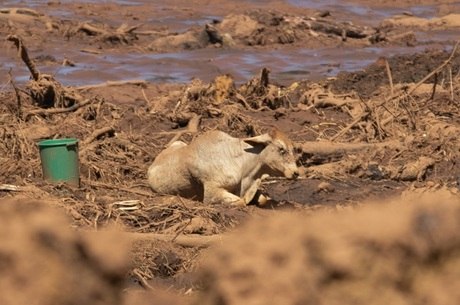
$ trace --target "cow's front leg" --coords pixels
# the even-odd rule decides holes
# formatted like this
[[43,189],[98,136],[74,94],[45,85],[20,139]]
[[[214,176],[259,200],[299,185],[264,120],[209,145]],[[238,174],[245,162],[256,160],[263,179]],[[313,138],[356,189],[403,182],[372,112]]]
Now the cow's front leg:
[[252,201],[256,194],[261,184],[262,180],[261,178],[258,178],[249,186],[245,192],[242,197],[244,197],[243,198],[247,205],[248,204]]
[[243,193],[241,195],[244,199],[247,205],[248,204],[255,199],[259,205],[263,205],[266,204],[266,203],[269,198],[263,195],[259,190],[263,180],[270,176],[266,174],[264,174],[259,178],[251,182],[250,181],[250,180],[243,181],[242,188]]
[[235,206],[243,206],[247,204],[244,199],[239,197],[220,187],[210,184],[205,184],[204,187],[204,200],[203,198],[204,203],[212,204],[221,203],[230,205]]

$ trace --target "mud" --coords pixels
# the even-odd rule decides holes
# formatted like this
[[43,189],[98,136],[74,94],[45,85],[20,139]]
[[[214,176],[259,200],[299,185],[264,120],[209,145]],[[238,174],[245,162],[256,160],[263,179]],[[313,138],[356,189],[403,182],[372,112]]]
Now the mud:
[[[128,251],[118,236],[117,246],[113,243],[114,239],[107,235],[97,240],[78,234],[68,226],[68,220],[63,213],[45,203],[30,201],[2,201],[1,210],[2,228],[1,233],[3,241],[0,250],[0,254],[2,262],[0,287],[1,293],[0,299],[2,304],[29,304],[31,301],[36,304],[121,304],[124,275],[128,268]],[[106,257],[103,249],[110,246],[114,251],[110,257]]]
[[[277,303],[430,304],[457,304],[454,275],[458,273],[456,232],[459,195],[460,65],[455,14],[460,11],[457,3],[445,1],[343,1],[236,1],[135,1],[70,1],[30,2],[10,0],[0,6],[0,38],[4,41],[0,56],[0,194],[6,242],[0,249],[7,262],[0,286],[6,304],[21,304],[35,298],[37,304],[208,304],[265,303],[277,298]],[[236,208],[220,205],[209,206],[184,198],[154,194],[146,184],[146,170],[158,153],[175,138],[187,142],[207,130],[218,129],[239,137],[255,136],[276,126],[294,140],[301,176],[297,181],[269,178],[260,191],[270,198],[268,205]],[[44,181],[37,143],[44,138],[79,138],[80,186]],[[46,240],[35,237],[46,234]]]
[[457,284],[456,273],[459,268],[458,248],[459,242],[457,237],[459,208],[458,198],[442,191],[421,199],[419,195],[406,196],[404,200],[390,203],[369,203],[364,207],[351,212],[317,213],[312,217],[296,214],[282,214],[259,221],[254,221],[235,233],[219,247],[205,254],[203,266],[200,276],[204,292],[194,304],[270,304],[420,304],[427,302],[434,304],[457,302],[460,296],[453,289]]

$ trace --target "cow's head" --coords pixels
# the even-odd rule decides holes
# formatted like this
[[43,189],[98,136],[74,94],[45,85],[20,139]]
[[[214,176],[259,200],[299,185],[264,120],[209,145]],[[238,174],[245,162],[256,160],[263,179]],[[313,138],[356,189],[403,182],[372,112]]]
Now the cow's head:
[[294,146],[288,137],[284,133],[274,128],[270,133],[268,133],[253,137],[244,139],[245,142],[252,145],[262,145],[266,147],[260,152],[260,159],[264,166],[268,167],[272,174],[277,175],[283,175],[289,179],[294,179],[299,176],[299,172],[294,154]]

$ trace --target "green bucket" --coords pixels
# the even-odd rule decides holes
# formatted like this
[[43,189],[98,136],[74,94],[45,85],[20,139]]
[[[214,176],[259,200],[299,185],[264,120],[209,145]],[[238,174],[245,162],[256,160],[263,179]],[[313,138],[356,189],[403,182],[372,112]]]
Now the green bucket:
[[80,182],[79,175],[78,146],[78,140],[73,138],[67,138],[65,139],[59,139],[43,140],[38,143],[43,174],[45,180],[54,183],[65,182],[71,185],[79,187]]

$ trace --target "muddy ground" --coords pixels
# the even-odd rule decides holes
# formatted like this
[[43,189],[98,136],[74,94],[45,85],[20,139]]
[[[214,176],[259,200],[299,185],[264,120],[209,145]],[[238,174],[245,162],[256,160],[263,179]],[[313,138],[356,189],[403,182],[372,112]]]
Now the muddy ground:
[[[242,304],[266,304],[275,299],[277,304],[455,304],[459,297],[453,280],[458,272],[458,211],[460,180],[460,53],[457,49],[459,6],[451,1],[380,1],[377,7],[370,1],[331,1],[323,6],[305,1],[226,1],[115,2],[34,2],[8,1],[0,9],[0,37],[3,42],[0,67],[0,186],[2,234],[7,242],[0,249],[0,304],[24,304],[33,297],[37,304]],[[173,139],[188,141],[207,130],[218,129],[239,137],[258,135],[276,126],[295,142],[297,159],[302,175],[296,182],[273,177],[265,182],[261,190],[272,199],[267,206],[229,207],[221,205],[210,206],[183,198],[154,194],[147,186],[145,173],[157,154]],[[80,186],[44,182],[37,143],[44,138],[79,138]],[[347,68],[348,56],[353,56],[354,69]]]

